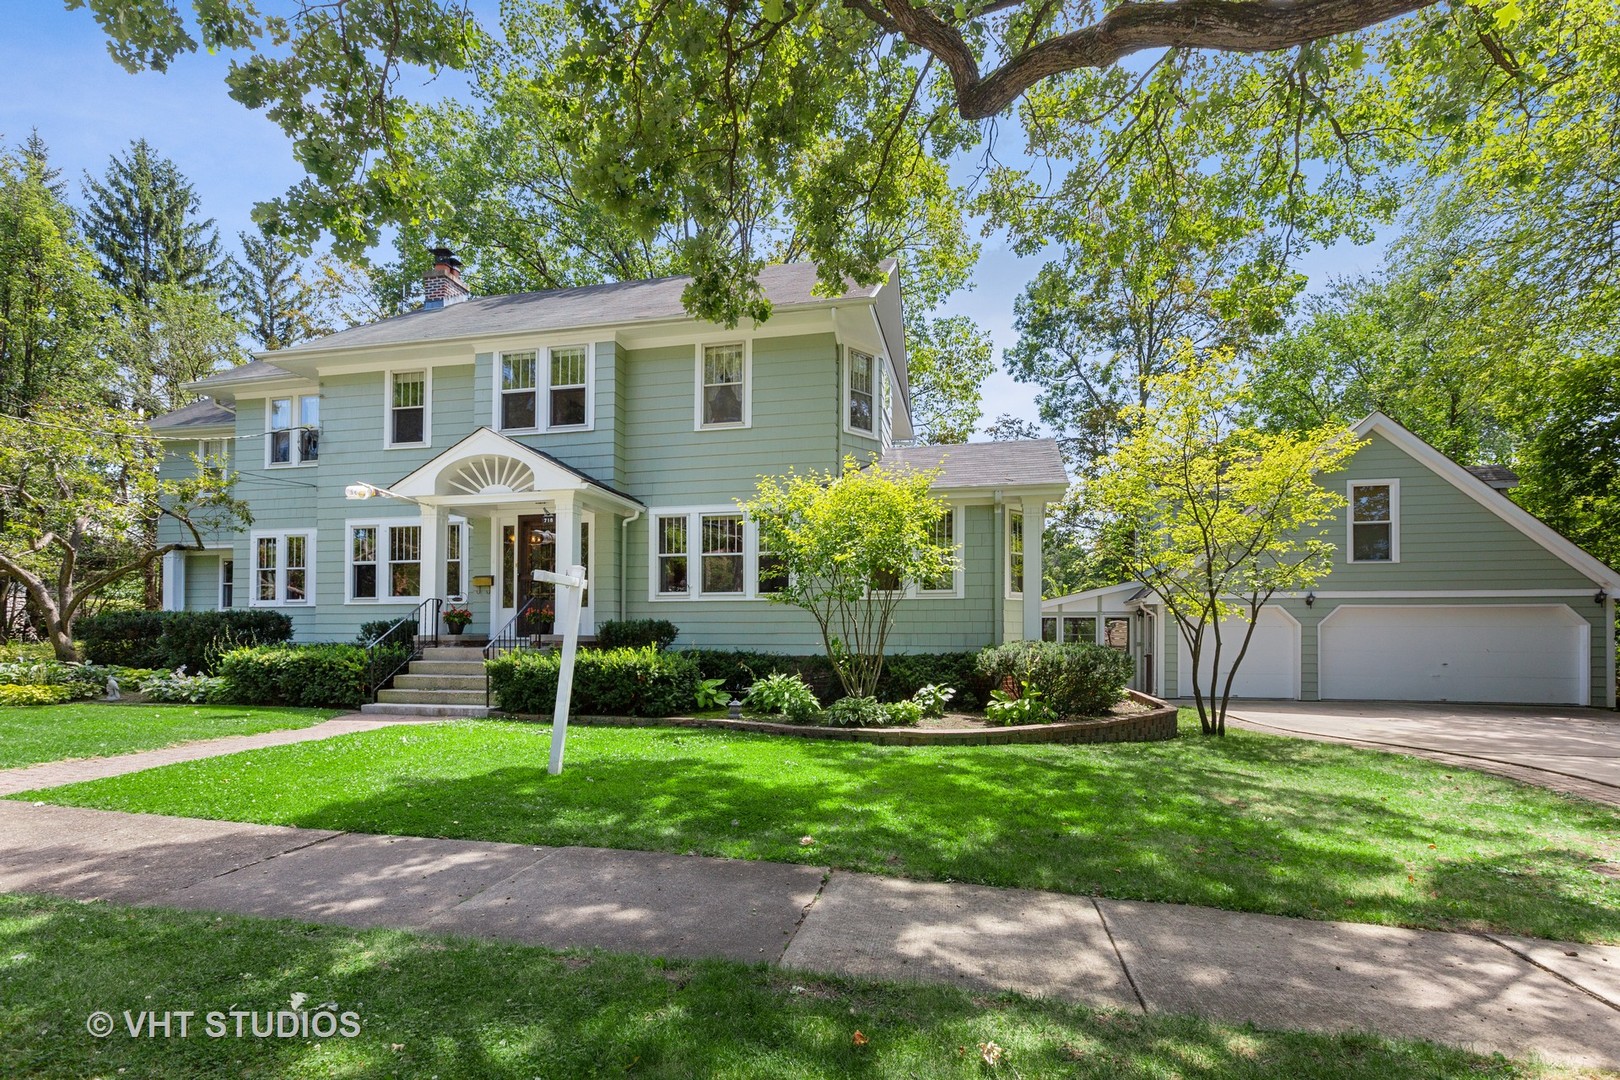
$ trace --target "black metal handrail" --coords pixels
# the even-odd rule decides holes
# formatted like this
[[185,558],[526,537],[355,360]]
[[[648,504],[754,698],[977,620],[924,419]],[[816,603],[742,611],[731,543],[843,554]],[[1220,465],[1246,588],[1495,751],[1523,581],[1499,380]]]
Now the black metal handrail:
[[502,628],[483,648],[483,656],[485,663],[486,699],[486,708],[491,705],[491,686],[488,668],[488,661],[504,652],[532,647],[533,635],[518,632],[519,624],[538,598],[530,596],[518,609],[514,615]]
[[[435,597],[421,601],[411,614],[401,618],[365,646],[367,683],[365,696],[368,702],[375,702],[379,691],[397,674],[420,656],[425,647],[438,645],[440,616],[444,600]],[[386,651],[405,645],[403,657],[383,674],[378,674],[381,665],[388,663]],[[424,615],[431,607],[431,617],[424,620]],[[408,625],[412,628],[407,632],[402,629]]]

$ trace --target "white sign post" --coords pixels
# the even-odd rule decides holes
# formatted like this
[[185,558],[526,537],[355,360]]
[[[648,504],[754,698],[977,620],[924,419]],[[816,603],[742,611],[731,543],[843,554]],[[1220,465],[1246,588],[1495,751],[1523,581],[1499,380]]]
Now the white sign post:
[[553,731],[548,772],[552,775],[559,775],[562,769],[583,595],[587,583],[585,567],[575,564],[567,575],[536,569],[531,572],[532,581],[556,585],[556,618],[563,635],[563,649],[556,696]]

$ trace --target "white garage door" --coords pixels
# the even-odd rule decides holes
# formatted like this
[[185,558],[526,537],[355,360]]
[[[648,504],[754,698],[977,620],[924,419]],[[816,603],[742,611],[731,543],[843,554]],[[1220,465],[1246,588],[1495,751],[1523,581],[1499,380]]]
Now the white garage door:
[[[1253,638],[1238,668],[1233,690],[1234,698],[1261,698],[1296,699],[1298,695],[1299,625],[1280,609],[1263,607],[1256,623]],[[1248,625],[1240,620],[1227,620],[1221,626],[1222,648],[1220,681],[1212,680],[1213,636],[1207,631],[1200,660],[1201,688],[1206,695],[1219,694]],[[1185,698],[1193,695],[1189,646],[1178,634],[1179,649],[1178,666],[1179,695]]]
[[1566,704],[1586,704],[1589,626],[1566,605],[1480,605],[1476,606],[1341,606],[1324,619],[1319,632],[1320,696],[1325,699],[1369,699]]

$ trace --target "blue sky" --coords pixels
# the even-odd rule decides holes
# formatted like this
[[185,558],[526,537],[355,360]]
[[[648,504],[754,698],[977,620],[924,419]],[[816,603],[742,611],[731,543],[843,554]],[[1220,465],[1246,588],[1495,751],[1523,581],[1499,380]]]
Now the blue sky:
[[[6,95],[0,95],[0,140],[16,144],[37,128],[72,187],[75,200],[82,173],[101,174],[109,157],[143,136],[192,179],[206,215],[215,218],[226,241],[233,245],[236,232],[250,229],[252,204],[279,194],[301,177],[284,138],[273,124],[229,99],[224,86],[225,57],[180,56],[165,74],[128,75],[108,57],[101,32],[88,11],[66,11],[58,0],[5,0],[0,6],[5,31],[0,37],[0,69],[10,73]],[[952,310],[973,316],[994,337],[998,356],[1017,339],[1012,327],[1014,300],[1043,260],[1039,257],[1019,258],[993,236],[984,238],[976,288],[952,299]],[[1376,266],[1383,243],[1361,248],[1344,245],[1308,256],[1302,267],[1318,288],[1332,275],[1345,275]],[[1013,381],[999,369],[983,388],[985,421],[1004,412],[1035,420],[1034,388]],[[463,85],[454,77],[429,89],[446,94]]]

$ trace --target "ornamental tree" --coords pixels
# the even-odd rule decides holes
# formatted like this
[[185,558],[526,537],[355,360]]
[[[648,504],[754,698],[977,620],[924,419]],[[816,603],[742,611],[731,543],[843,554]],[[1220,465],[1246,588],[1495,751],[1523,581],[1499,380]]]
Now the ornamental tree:
[[[1348,428],[1331,423],[1302,433],[1268,433],[1244,422],[1248,390],[1229,354],[1194,356],[1189,348],[1183,367],[1152,379],[1153,407],[1128,407],[1127,435],[1084,489],[1089,508],[1118,520],[1131,531],[1123,560],[1133,576],[1157,593],[1190,649],[1194,698],[1204,735],[1222,735],[1234,678],[1247,652],[1261,608],[1278,593],[1311,589],[1331,568],[1335,547],[1327,538],[1327,519],[1346,503],[1343,497],[1316,483],[1315,475],[1336,470],[1362,445]],[[1217,685],[1205,688],[1200,666],[1207,657]],[[1232,640],[1233,621],[1243,626],[1237,641]],[[1218,677],[1228,656],[1231,660],[1223,681]]]
[[922,471],[873,463],[862,468],[852,456],[845,458],[842,473],[795,473],[759,479],[756,498],[739,504],[757,526],[762,560],[774,558],[781,584],[772,601],[805,609],[816,619],[828,658],[848,696],[872,697],[882,673],[886,641],[892,629],[896,610],[910,586],[954,573],[959,561],[953,544],[942,541],[935,528],[948,509],[930,490],[938,470]]
[[[159,480],[153,467],[153,440],[121,412],[82,403],[41,406],[25,419],[0,415],[0,570],[22,585],[41,618],[45,634],[59,660],[76,660],[71,627],[85,602],[127,577],[152,567],[169,551],[202,547],[204,533],[252,522],[245,505],[231,496],[232,479],[216,462],[198,461],[195,473],[183,479]],[[151,539],[161,516],[179,521],[186,539],[160,544]]]

